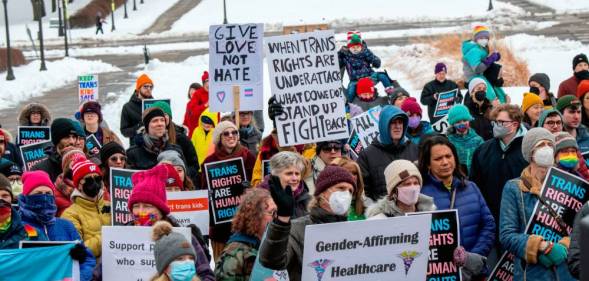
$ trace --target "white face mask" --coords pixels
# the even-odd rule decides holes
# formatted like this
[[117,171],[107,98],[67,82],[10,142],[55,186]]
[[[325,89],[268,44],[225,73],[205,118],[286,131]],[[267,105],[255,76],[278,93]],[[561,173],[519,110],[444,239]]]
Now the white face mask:
[[489,39],[483,38],[484,39],[480,39],[476,41],[477,43],[478,44],[483,47],[486,47],[488,45]]
[[548,146],[545,146],[540,148],[535,151],[533,157],[533,161],[539,166],[548,168],[554,165],[554,152],[553,148]]
[[334,214],[339,215],[346,215],[351,205],[352,197],[352,195],[347,191],[336,191],[331,194],[328,202],[331,209]]
[[412,186],[399,187],[398,190],[398,195],[397,199],[403,203],[410,206],[414,205],[417,203],[420,192],[421,187],[418,185],[410,185]]

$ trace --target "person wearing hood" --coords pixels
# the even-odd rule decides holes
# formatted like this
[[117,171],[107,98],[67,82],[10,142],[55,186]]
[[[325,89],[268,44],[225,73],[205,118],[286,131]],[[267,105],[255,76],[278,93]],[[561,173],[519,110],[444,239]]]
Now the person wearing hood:
[[310,214],[296,219],[291,220],[293,214],[295,201],[290,186],[283,188],[281,184],[274,181],[270,186],[271,196],[277,207],[276,215],[268,227],[266,239],[262,241],[258,255],[261,265],[274,270],[287,270],[291,281],[300,281],[302,274],[305,232],[306,225],[342,222],[347,221],[347,215],[352,199],[352,194],[356,186],[352,175],[343,168],[335,166],[328,166],[321,173],[317,181],[316,189],[309,207]]
[[582,105],[580,101],[576,96],[566,95],[558,100],[556,109],[562,114],[563,124],[564,125],[563,129],[570,134],[575,138],[579,146],[581,153],[585,153],[589,151],[589,129],[581,123]]
[[152,168],[158,163],[157,158],[160,153],[167,150],[173,150],[178,151],[182,156],[182,148],[175,144],[169,143],[169,135],[166,126],[165,112],[161,109],[157,107],[152,107],[144,111],[142,120],[145,125],[140,135],[136,139],[136,143],[127,149],[127,165],[132,169],[144,170]]
[[448,117],[448,122],[451,128],[448,128],[447,135],[449,141],[457,148],[458,154],[458,158],[460,165],[464,168],[461,170],[467,174],[470,172],[474,151],[485,142],[470,126],[470,123],[473,119],[466,106],[459,104],[454,106],[449,110]]
[[21,110],[18,116],[18,122],[19,126],[49,126],[52,121],[51,115],[48,109],[45,105],[38,103],[31,103],[24,106]]
[[[554,236],[548,237],[536,234],[526,234],[527,227],[539,200],[543,183],[550,168],[554,163],[554,135],[544,128],[533,128],[523,137],[521,151],[529,165],[523,170],[520,176],[507,182],[503,190],[500,212],[499,239],[504,249],[514,255],[513,270],[513,280],[528,280],[557,281],[576,280],[571,276],[566,263],[570,238],[567,236],[555,242]],[[551,220],[558,220],[549,214]]]
[[[200,118],[202,113],[206,110],[208,110],[209,104],[209,75],[208,71],[204,71],[201,77],[202,83],[202,87],[196,90],[195,91],[187,104],[183,122],[183,125],[188,128],[188,135],[192,136],[195,129],[200,126]],[[217,114],[217,121],[219,117]]]
[[468,107],[470,113],[473,119],[470,123],[471,128],[486,141],[493,138],[491,118],[492,105],[486,97],[486,92],[487,86],[484,80],[479,78],[473,78],[468,85],[468,94],[465,99],[464,105]]
[[554,109],[548,109],[543,111],[538,122],[538,127],[542,127],[550,131],[552,134],[556,134],[563,131],[563,118],[561,114],[558,110]]
[[584,80],[579,83],[576,96],[579,98],[582,104],[582,112],[581,116],[582,124],[586,126],[586,127],[589,126],[589,95],[587,95],[589,92],[589,80]]
[[418,160],[418,146],[409,140],[406,135],[408,124],[408,115],[396,106],[387,105],[382,108],[379,120],[379,137],[372,142],[368,147],[360,153],[357,162],[361,169],[365,186],[365,194],[371,201],[376,201],[387,194],[386,183],[385,177],[383,172],[388,165],[395,160],[402,159],[413,161]]
[[575,56],[572,61],[573,75],[569,78],[561,82],[559,86],[558,93],[558,99],[568,95],[576,96],[578,86],[581,81],[589,79],[589,58],[584,54],[582,53]]
[[85,140],[85,133],[81,130],[77,121],[65,118],[56,118],[51,125],[51,140],[54,146],[50,152],[48,159],[42,161],[33,166],[31,170],[41,170],[49,174],[51,180],[55,182],[58,176],[63,172],[62,167],[62,157],[69,147],[84,149],[82,144]]
[[409,117],[408,126],[406,134],[410,141],[415,144],[419,144],[421,139],[427,135],[433,133],[430,122],[422,120],[422,110],[416,99],[411,97],[405,100],[401,106],[401,108]]
[[94,101],[88,101],[83,103],[80,109],[80,123],[84,130],[87,136],[94,135],[101,146],[111,142],[122,144],[120,140],[117,135],[108,128],[101,126],[101,124],[103,121],[103,116],[101,110],[101,106],[98,102]]
[[76,188],[73,192],[71,196],[73,203],[62,213],[62,218],[72,222],[75,227],[81,235],[85,245],[90,249],[93,255],[98,259],[101,255],[101,244],[102,246],[101,232],[102,226],[111,225],[111,221],[110,206],[106,204],[103,198],[103,188],[102,173],[99,166],[87,160],[82,159],[72,165],[73,174],[73,183]]
[[[54,195],[56,191],[54,186],[45,172],[41,171],[34,171],[23,174],[23,192],[18,198],[19,212],[24,223],[34,227],[37,231],[45,234],[48,241],[80,241],[82,240],[77,230],[71,222],[62,218],[56,217],[57,209]],[[96,264],[96,260],[90,251],[82,244],[78,248],[78,252],[82,255],[77,258],[79,262],[81,280],[86,281],[91,280],[93,270]]]
[[538,126],[538,122],[541,115],[544,109],[544,105],[542,99],[537,95],[533,93],[524,93],[521,107],[524,114],[523,122],[527,129],[533,128]]
[[198,121],[198,125],[193,131],[191,137],[191,141],[193,145],[196,152],[199,163],[199,170],[202,174],[202,171],[200,171],[200,167],[209,153],[212,149],[213,130],[217,125],[219,121],[218,114],[210,112],[207,107],[202,113]]
[[550,92],[550,80],[547,74],[543,73],[537,73],[530,76],[528,84],[530,87],[529,92],[538,95],[541,99],[543,103],[545,110],[552,109],[557,105],[557,101],[553,93]]
[[421,104],[428,107],[428,114],[430,122],[433,124],[444,117],[434,117],[434,115],[438,101],[439,95],[441,93],[448,92],[453,90],[457,90],[457,94],[455,97],[455,104],[459,104],[462,100],[462,95],[457,84],[453,81],[446,78],[447,72],[447,67],[444,63],[440,62],[435,65],[434,73],[435,79],[427,83],[424,87],[421,94],[420,100]]
[[74,186],[73,181],[73,170],[72,168],[73,164],[79,161],[86,160],[86,157],[83,151],[75,148],[68,148],[64,154],[62,158],[62,172],[55,181],[55,190],[54,194],[57,207],[57,216],[60,217],[65,209],[72,205],[71,196],[76,187]]
[[241,202],[237,212],[232,221],[232,231],[233,233],[228,242],[215,266],[215,275],[217,280],[249,281],[250,277],[266,227],[273,219],[277,211],[277,207],[273,200],[268,190],[255,188],[247,191],[241,198]]
[[486,90],[485,97],[489,100],[491,104],[495,106],[500,104],[509,103],[509,98],[500,87],[494,87],[484,75],[487,70],[492,68],[494,64],[501,59],[500,53],[496,51],[490,54],[489,42],[490,38],[490,32],[488,28],[484,26],[475,26],[473,33],[473,39],[462,42],[462,54],[463,70],[465,78],[469,85],[474,78],[480,78],[486,83]]
[[[456,209],[458,215],[460,235],[460,247],[455,249],[454,262],[458,265],[462,265],[463,280],[479,280],[475,277],[483,277],[487,272],[486,263],[486,257],[494,246],[496,226],[495,221],[479,189],[475,183],[467,180],[465,174],[458,169],[458,153],[456,148],[451,144],[447,138],[441,135],[434,135],[424,139],[420,146],[419,170],[424,177],[424,182],[420,193],[432,197],[438,210],[445,210]],[[467,258],[458,258],[465,256],[459,252],[465,253],[472,262],[476,259],[477,263],[466,263]]]
[[123,106],[121,114],[120,127],[121,133],[130,140],[130,145],[134,145],[134,138],[138,133],[139,128],[142,126],[142,100],[149,99],[153,99],[152,92],[154,87],[154,83],[147,74],[142,74],[137,78],[134,92],[127,103]]
[[522,140],[527,131],[522,124],[523,114],[519,106],[513,105],[500,105],[492,111],[493,125],[493,132],[494,138],[485,142],[475,150],[469,177],[480,189],[495,220],[498,221],[501,207],[501,195],[506,182],[511,179],[516,178],[526,166],[527,162],[521,153],[522,149]]

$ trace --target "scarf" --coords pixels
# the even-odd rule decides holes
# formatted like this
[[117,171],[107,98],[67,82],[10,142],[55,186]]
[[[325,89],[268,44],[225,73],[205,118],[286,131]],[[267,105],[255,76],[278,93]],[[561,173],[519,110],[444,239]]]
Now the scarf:
[[6,233],[8,231],[11,226],[12,220],[12,216],[9,216],[7,220],[4,222],[0,223],[0,233]]
[[542,186],[542,182],[538,180],[535,176],[531,174],[531,167],[529,166],[522,171],[521,177],[520,175],[519,188],[524,192],[528,192],[533,194],[540,195],[540,193]]
[[158,154],[158,156],[161,151],[163,151],[168,141],[168,136],[167,131],[162,138],[153,137],[146,133],[143,134],[144,146],[147,151],[154,154]]

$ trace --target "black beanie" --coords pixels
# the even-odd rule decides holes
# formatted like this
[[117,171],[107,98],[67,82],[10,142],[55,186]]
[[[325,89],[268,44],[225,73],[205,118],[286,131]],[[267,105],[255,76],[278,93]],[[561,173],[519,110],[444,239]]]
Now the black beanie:
[[589,64],[589,61],[586,55],[582,53],[577,55],[576,55],[573,60],[573,70],[575,69],[578,64],[584,62]]
[[51,127],[51,137],[53,145],[57,145],[60,141],[62,139],[69,136],[71,134],[78,135],[75,125],[73,120],[65,118],[57,118],[52,122]]
[[11,201],[14,201],[14,196],[11,185],[10,181],[7,177],[2,174],[0,174],[0,190],[3,190],[8,192],[11,196]]
[[161,108],[157,107],[151,107],[143,112],[142,122],[145,127],[145,131],[148,132],[148,127],[151,120],[156,117],[165,117],[165,113],[164,112]]
[[110,157],[115,154],[118,153],[125,155],[126,155],[125,150],[121,145],[116,142],[113,141],[106,144],[101,148],[100,153],[100,159],[103,166],[106,167],[107,162]]

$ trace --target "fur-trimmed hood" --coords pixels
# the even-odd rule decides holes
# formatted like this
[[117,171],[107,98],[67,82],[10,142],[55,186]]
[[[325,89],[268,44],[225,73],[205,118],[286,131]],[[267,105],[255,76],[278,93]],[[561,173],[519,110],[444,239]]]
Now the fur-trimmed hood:
[[17,120],[20,126],[30,126],[30,116],[31,112],[36,111],[41,112],[42,118],[42,124],[40,125],[46,126],[50,126],[52,119],[50,113],[48,109],[45,105],[38,103],[31,103],[24,106],[21,110]]
[[[367,218],[375,217],[385,215],[383,216],[390,217],[403,216],[405,215],[397,206],[395,201],[390,200],[385,196],[377,201],[377,202],[368,208],[365,213]],[[417,205],[416,212],[427,211],[433,211],[437,209],[434,203],[433,198],[423,194],[419,194]]]

